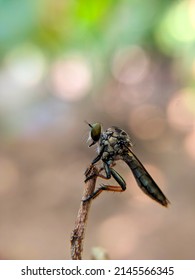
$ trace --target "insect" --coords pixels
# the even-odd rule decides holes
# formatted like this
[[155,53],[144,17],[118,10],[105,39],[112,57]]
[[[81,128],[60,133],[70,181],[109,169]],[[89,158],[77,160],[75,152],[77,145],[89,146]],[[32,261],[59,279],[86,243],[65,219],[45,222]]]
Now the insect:
[[[84,200],[84,202],[93,199],[99,195],[103,191],[107,191],[122,192],[126,190],[126,182],[121,176],[113,167],[116,163],[117,160],[123,160],[130,168],[136,180],[138,185],[144,193],[157,202],[166,207],[167,207],[170,202],[165,196],[156,183],[136,156],[132,150],[132,143],[130,138],[128,134],[123,130],[115,126],[113,126],[105,131],[102,131],[102,127],[100,123],[88,124],[91,130],[90,131],[90,138],[92,139],[92,143],[88,146],[90,147],[95,144],[98,144],[98,154],[91,163],[91,167],[101,160],[103,165],[100,170],[105,172],[105,176],[100,172],[98,176],[107,179],[114,178],[118,184],[118,186],[116,186],[101,184],[99,188],[91,195]],[[89,172],[89,168],[86,172],[86,178],[85,182],[89,180],[92,176],[87,176]]]

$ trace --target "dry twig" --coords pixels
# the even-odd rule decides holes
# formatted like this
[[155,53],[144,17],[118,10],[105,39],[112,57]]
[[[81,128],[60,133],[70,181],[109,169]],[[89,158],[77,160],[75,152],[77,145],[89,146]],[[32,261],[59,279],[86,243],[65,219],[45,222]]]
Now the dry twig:
[[93,194],[95,188],[97,177],[99,173],[98,169],[94,166],[91,166],[88,170],[87,175],[90,179],[87,181],[80,206],[75,224],[75,227],[71,235],[71,256],[72,260],[81,260],[82,258],[83,244],[85,231],[87,220],[88,215],[91,203],[91,199],[84,202],[82,201],[85,199],[89,196]]

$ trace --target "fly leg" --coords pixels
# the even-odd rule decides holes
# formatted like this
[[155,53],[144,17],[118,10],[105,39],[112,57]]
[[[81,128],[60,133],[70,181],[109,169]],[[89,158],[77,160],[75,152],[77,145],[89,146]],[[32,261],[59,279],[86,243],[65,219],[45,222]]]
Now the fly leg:
[[111,176],[116,180],[119,185],[119,186],[106,185],[102,184],[100,186],[100,188],[99,188],[91,195],[84,200],[82,201],[84,202],[89,200],[92,199],[96,198],[102,191],[109,191],[118,192],[122,192],[126,190],[126,183],[124,180],[117,171],[112,168],[106,163],[104,163],[104,171],[105,169],[106,176],[99,174],[98,176],[104,179],[110,179],[111,177]]
[[[98,155],[92,162],[90,166],[86,169],[85,173],[84,173],[86,177],[85,182],[86,183],[87,181],[97,175],[95,174],[93,174],[89,176],[91,170],[94,164],[98,162],[101,158],[103,154],[105,147],[103,147]],[[103,169],[102,167],[100,170],[100,173]]]

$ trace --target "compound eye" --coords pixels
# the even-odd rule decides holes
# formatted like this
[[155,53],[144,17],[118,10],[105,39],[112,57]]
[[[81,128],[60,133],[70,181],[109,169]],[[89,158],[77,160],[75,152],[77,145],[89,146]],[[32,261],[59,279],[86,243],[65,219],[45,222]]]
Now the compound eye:
[[91,129],[91,137],[94,142],[96,142],[100,139],[101,131],[101,125],[100,123],[97,123],[90,125]]

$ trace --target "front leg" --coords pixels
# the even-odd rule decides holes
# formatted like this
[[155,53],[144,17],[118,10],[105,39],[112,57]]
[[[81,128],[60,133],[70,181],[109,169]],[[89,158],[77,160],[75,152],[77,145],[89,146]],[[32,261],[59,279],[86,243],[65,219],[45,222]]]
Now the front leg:
[[104,168],[106,175],[106,176],[99,174],[98,176],[105,179],[110,179],[112,175],[113,177],[117,182],[120,185],[118,186],[114,186],[101,184],[99,188],[91,195],[84,200],[82,201],[84,202],[89,200],[92,199],[96,198],[102,191],[109,191],[118,192],[122,192],[126,190],[126,183],[124,180],[117,171],[112,168],[106,163],[104,163]]
[[100,151],[100,152],[97,157],[93,160],[90,166],[86,169],[85,173],[84,173],[86,177],[85,182],[86,183],[89,179],[93,178],[94,175],[93,174],[89,176],[88,176],[94,164],[98,162],[101,158],[103,154],[105,147],[105,145]]

